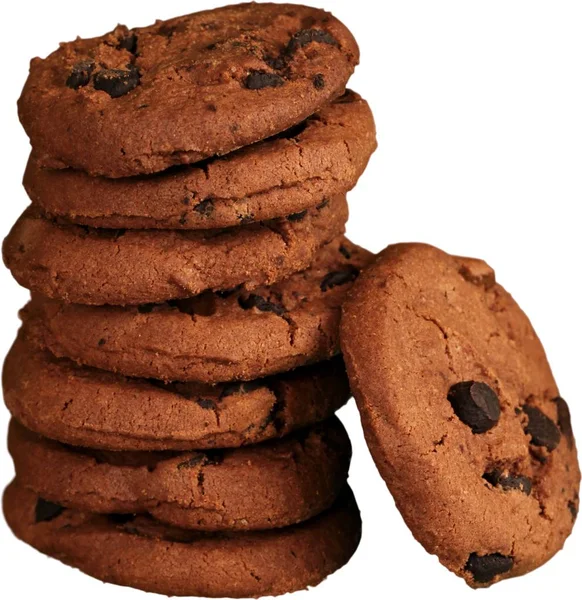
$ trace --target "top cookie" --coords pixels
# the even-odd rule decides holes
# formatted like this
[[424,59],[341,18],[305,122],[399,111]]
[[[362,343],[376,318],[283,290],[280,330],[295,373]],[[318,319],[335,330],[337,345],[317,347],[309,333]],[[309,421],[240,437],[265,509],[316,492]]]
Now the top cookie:
[[100,38],[78,39],[63,45],[45,59],[34,58],[19,104],[20,119],[43,166],[62,168],[69,165],[98,176],[119,177],[160,171],[172,165],[191,163],[259,141],[299,123],[326,103],[342,94],[360,56],[356,42],[345,26],[322,10],[292,4],[249,3],[205,11],[134,29],[121,26]]
[[544,563],[561,548],[571,529],[577,512],[580,475],[567,404],[560,396],[543,349],[525,313],[495,280],[494,272],[482,261],[450,256],[430,246],[406,244],[388,247],[357,280],[344,307],[341,340],[351,385],[359,406],[368,443],[377,465],[414,536],[431,552],[437,554],[442,563],[475,587],[488,585],[504,578],[523,574]]

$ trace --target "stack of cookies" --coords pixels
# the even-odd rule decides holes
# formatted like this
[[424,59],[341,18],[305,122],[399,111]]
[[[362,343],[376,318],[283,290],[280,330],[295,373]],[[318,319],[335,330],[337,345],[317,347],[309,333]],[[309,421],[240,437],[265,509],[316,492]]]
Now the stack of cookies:
[[344,88],[358,61],[357,43],[343,25],[324,11],[293,5],[247,4],[199,13],[133,30],[120,26],[105,36],[66,43],[44,60],[35,58],[18,107],[33,148],[23,181],[32,202],[4,242],[4,260],[18,282],[32,291],[32,302],[22,311],[23,327],[5,363],[4,399],[14,418],[8,436],[17,476],[5,493],[5,516],[16,535],[31,545],[102,580],[167,594],[241,597],[284,593],[316,584],[348,561],[358,545],[361,527],[358,509],[346,483],[351,451],[349,438],[334,414],[349,398],[349,385],[339,352],[338,325],[343,298],[371,255],[342,236],[347,218],[346,193],[355,185],[376,145],[374,123],[366,101]]

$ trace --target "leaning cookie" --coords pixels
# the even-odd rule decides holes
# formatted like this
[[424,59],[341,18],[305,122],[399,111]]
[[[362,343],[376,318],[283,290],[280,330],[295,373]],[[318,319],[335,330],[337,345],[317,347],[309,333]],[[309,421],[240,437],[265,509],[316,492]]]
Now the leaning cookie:
[[316,516],[331,506],[347,481],[351,452],[350,442],[345,430],[336,417],[325,423],[303,430],[283,439],[239,449],[181,453],[171,452],[116,452],[91,450],[64,445],[32,433],[13,419],[9,429],[8,444],[19,483],[45,499],[66,507],[89,512],[128,514],[148,513],[161,522],[183,528],[207,531],[261,530],[293,525]]
[[272,283],[309,266],[322,246],[343,233],[348,216],[346,196],[339,196],[320,206],[286,218],[229,229],[200,231],[91,229],[83,226],[59,224],[44,217],[31,207],[24,212],[3,243],[4,261],[17,281],[26,288],[52,298],[84,304],[131,305],[189,297],[207,290],[226,290],[244,283],[249,288]]
[[314,519],[292,527],[260,532],[210,533],[185,530],[165,525],[145,516],[98,515],[64,508],[41,498],[15,481],[6,490],[4,496],[4,514],[9,525],[15,535],[38,550],[103,581],[173,596],[232,597],[252,597],[283,594],[316,585],[347,563],[356,550],[361,536],[361,522],[358,509],[351,491],[347,489],[332,508]]
[[239,288],[228,294],[207,293],[184,301],[135,307],[98,307],[67,304],[35,297],[22,313],[25,331],[33,343],[54,353],[88,365],[132,376],[154,378],[169,381],[201,381],[209,383],[234,380],[251,380],[330,358],[339,352],[339,322],[341,306],[347,292],[360,271],[373,256],[341,236],[321,250],[312,266],[280,283],[248,292]]
[[3,374],[4,399],[11,414],[29,429],[46,437],[73,445],[106,450],[185,450],[239,447],[285,436],[296,430],[328,419],[349,399],[350,391],[342,360],[339,356],[331,360],[266,379],[243,383],[229,383],[212,386],[195,383],[175,383],[165,384],[160,381],[128,378],[105,371],[79,366],[66,359],[58,359],[48,352],[34,349],[20,335],[6,358]]
[[559,394],[543,348],[525,314],[506,291],[496,282],[493,270],[482,261],[451,256],[433,247],[417,244],[389,246],[356,282],[344,307],[341,331],[342,349],[372,455],[412,533],[429,552],[437,554],[442,563],[474,587],[486,586],[508,577],[522,575],[546,562],[561,548],[572,529],[578,511],[580,474],[568,408]]
[[327,198],[348,192],[356,183],[376,146],[374,121],[367,103],[353,92],[347,92],[344,96],[295,127],[272,139],[252,145],[223,158],[206,161],[203,165],[184,166],[151,176],[112,180],[100,177],[91,177],[81,171],[71,169],[55,170],[41,168],[32,154],[24,176],[24,184],[33,204],[49,215],[84,225],[103,228],[174,229],[208,229],[234,226],[296,214],[326,202]]
[[298,5],[249,3],[196,13],[129,30],[122,25],[104,36],[65,43],[45,59],[36,58],[31,62],[30,73],[19,101],[19,117],[43,165],[76,167],[97,176],[120,177],[160,171],[173,165],[193,163],[210,156],[221,155],[278,133],[300,122],[341,94],[360,57],[357,44],[347,28],[327,12]]

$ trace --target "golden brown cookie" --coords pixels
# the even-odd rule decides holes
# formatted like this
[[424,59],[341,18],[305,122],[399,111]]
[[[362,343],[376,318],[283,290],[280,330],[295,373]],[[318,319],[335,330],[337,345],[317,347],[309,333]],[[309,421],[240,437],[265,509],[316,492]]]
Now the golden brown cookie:
[[19,104],[19,116],[42,163],[46,166],[70,166],[98,175],[117,177],[156,172],[173,165],[197,162],[204,158],[225,153],[272,136],[300,122],[341,94],[360,57],[357,45],[349,30],[330,14],[313,8],[290,4],[248,3],[195,13],[131,30],[121,25],[104,36],[65,43],[45,59],[34,58]]
[[50,349],[55,355],[67,357],[84,364],[137,377],[151,377],[168,381],[201,381],[209,383],[234,380],[251,380],[329,358],[339,351],[339,328],[340,308],[346,293],[362,268],[371,260],[371,254],[343,238],[338,238],[322,250],[310,269],[293,275],[283,282],[249,292],[239,288],[228,295],[209,293],[184,301],[134,307],[99,307],[68,304],[35,297],[22,314],[25,331],[36,346]]
[[34,205],[50,215],[88,226],[106,228],[208,229],[234,226],[296,214],[324,203],[328,198],[347,192],[355,185],[376,145],[374,121],[367,103],[353,92],[347,92],[344,96],[295,127],[274,138],[247,147],[221,158],[207,161],[201,165],[185,166],[154,175],[113,180],[101,177],[92,177],[81,171],[70,169],[55,170],[40,168],[32,154],[24,176],[24,185]]
[[433,247],[416,243],[389,246],[356,282],[343,309],[341,340],[351,385],[359,406],[369,447],[403,517],[416,538],[448,568],[465,579],[470,586],[479,587],[531,571],[551,558],[561,547],[571,531],[578,510],[580,474],[567,404],[560,396],[542,346],[525,314],[495,279],[494,271],[482,261],[451,256]]
[[178,527],[206,531],[262,530],[290,526],[314,517],[330,507],[344,487],[347,479],[351,453],[350,440],[337,417],[326,422],[293,434],[283,439],[238,449],[189,452],[116,452],[86,449],[64,445],[32,433],[14,420],[10,424],[8,442],[19,483],[45,499],[66,507],[94,513],[133,514],[148,513],[161,522]]
[[328,204],[285,218],[228,229],[199,231],[91,229],[83,226],[59,224],[42,216],[33,208],[26,209],[3,243],[4,261],[18,282],[32,291],[68,302],[91,304],[133,305],[194,296],[208,289],[226,290],[242,284],[249,288],[270,284],[310,265],[319,249],[344,231],[349,209],[344,195],[330,200]]
[[9,525],[15,535],[38,550],[103,581],[167,595],[215,597],[253,597],[283,594],[316,585],[347,563],[357,548],[361,534],[361,523],[358,508],[349,488],[331,509],[311,520],[293,527],[259,532],[209,533],[183,530],[165,525],[145,516],[125,517],[84,513],[48,502],[22,487],[15,480],[6,490],[4,496],[4,514]]
[[349,399],[350,391],[341,357],[266,379],[244,383],[230,383],[213,386],[196,383],[164,383],[154,380],[134,379],[87,367],[81,367],[66,359],[58,359],[48,352],[34,349],[20,335],[6,358],[3,374],[4,399],[11,413],[29,429],[49,438],[77,446],[114,450],[182,450],[238,447],[284,436],[297,429],[326,420]]

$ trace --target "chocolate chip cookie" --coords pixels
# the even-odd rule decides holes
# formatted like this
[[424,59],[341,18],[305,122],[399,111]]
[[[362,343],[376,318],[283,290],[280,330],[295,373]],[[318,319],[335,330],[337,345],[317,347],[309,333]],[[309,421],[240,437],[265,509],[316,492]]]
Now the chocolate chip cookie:
[[20,335],[6,358],[3,374],[4,399],[12,415],[30,429],[42,435],[68,444],[99,449],[120,450],[182,450],[238,447],[288,435],[294,430],[326,420],[348,401],[350,391],[341,357],[266,379],[243,383],[237,382],[211,386],[198,383],[163,383],[156,380],[134,379],[87,367],[80,367],[66,359],[57,359],[50,352],[35,350]]
[[227,290],[242,284],[249,288],[273,283],[309,266],[322,246],[343,233],[348,216],[346,196],[337,196],[325,204],[285,218],[228,229],[198,231],[93,229],[78,225],[60,224],[44,217],[31,207],[24,212],[4,242],[3,250],[5,263],[20,284],[45,296],[83,304],[133,305],[194,296],[208,289]]
[[533,570],[551,558],[561,547],[571,531],[578,510],[580,474],[568,408],[555,383],[542,346],[525,314],[495,279],[494,271],[482,261],[451,256],[433,247],[417,244],[389,246],[355,284],[343,309],[341,341],[350,380],[360,410],[369,447],[401,513],[416,538],[448,568],[465,579],[470,586],[479,587]]
[[19,483],[48,500],[63,506],[89,512],[128,514],[148,513],[161,522],[182,528],[206,531],[262,530],[293,525],[318,515],[332,505],[346,484],[351,454],[350,440],[337,417],[325,423],[303,430],[283,439],[238,449],[188,452],[117,452],[71,447],[30,432],[13,419],[9,429],[8,443]]
[[248,3],[201,12],[133,29],[121,26],[101,37],[66,42],[45,59],[34,58],[19,104],[20,119],[43,166],[74,167],[99,176],[118,177],[157,172],[173,165],[197,162],[207,157],[224,154],[278,133],[298,123],[341,94],[360,57],[357,44],[346,27],[325,11],[297,5]]
[[335,102],[324,108],[301,124],[272,139],[252,145],[219,159],[212,159],[200,165],[178,167],[156,175],[113,180],[101,177],[91,177],[81,171],[71,169],[55,170],[41,168],[33,155],[29,161],[24,178],[24,184],[33,204],[51,216],[60,217],[79,224],[103,228],[119,228],[206,229],[227,227],[297,214],[321,204],[334,195],[344,194],[355,185],[376,145],[374,121],[367,103],[353,92],[348,92]]
[[65,508],[41,498],[15,481],[6,490],[4,496],[4,512],[7,522],[16,536],[40,551],[103,581],[167,595],[215,597],[256,597],[266,595],[278,595],[316,585],[332,573],[346,564],[357,548],[361,534],[361,523],[358,508],[348,488],[332,508],[316,518],[296,526],[275,530],[255,532],[213,533],[190,531],[164,525],[146,516],[92,514]]
[[320,251],[315,263],[307,270],[293,275],[283,282],[249,291],[237,289],[225,294],[206,293],[184,301],[134,307],[96,307],[62,303],[35,297],[22,314],[27,334],[35,345],[50,349],[55,355],[67,357],[84,364],[128,375],[174,381],[200,381],[208,383],[235,380],[250,380],[329,358],[339,351],[339,328],[340,308],[346,293],[362,268],[371,261],[371,254],[339,237]]

